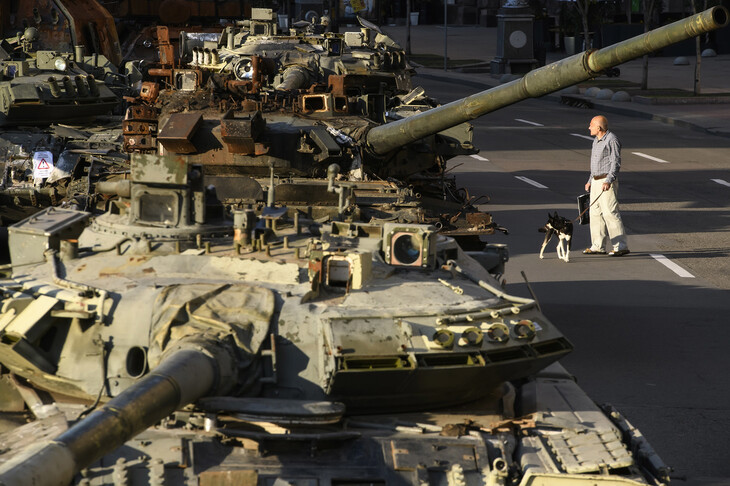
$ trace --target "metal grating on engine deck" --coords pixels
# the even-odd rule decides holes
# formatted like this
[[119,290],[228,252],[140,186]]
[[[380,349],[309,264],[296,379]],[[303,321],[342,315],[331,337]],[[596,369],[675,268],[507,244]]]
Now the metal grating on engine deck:
[[596,472],[606,468],[611,469],[625,468],[634,464],[632,456],[621,441],[619,436],[612,430],[607,430],[600,433],[593,431],[587,431],[578,433],[571,431],[564,431],[558,434],[546,434],[544,438],[563,469],[568,473],[574,474]]

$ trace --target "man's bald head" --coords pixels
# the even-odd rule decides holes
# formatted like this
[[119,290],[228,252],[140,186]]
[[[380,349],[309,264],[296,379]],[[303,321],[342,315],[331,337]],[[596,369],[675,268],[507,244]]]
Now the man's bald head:
[[605,134],[608,128],[608,123],[606,117],[601,115],[599,115],[592,118],[589,126],[589,130],[592,136],[600,138]]
[[595,122],[600,129],[604,132],[608,130],[608,122],[606,117],[602,115],[598,115],[593,118],[591,122]]

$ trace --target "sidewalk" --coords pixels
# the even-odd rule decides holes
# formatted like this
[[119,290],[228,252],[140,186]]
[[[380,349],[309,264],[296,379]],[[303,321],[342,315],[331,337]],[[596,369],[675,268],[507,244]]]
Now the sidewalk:
[[[614,91],[623,90],[625,86],[632,95],[647,95],[640,97],[634,96],[632,101],[621,101],[599,100],[594,97],[585,96],[586,84],[580,84],[578,93],[571,96],[597,110],[651,119],[678,126],[722,136],[730,137],[730,55],[722,55],[714,57],[701,59],[701,94],[706,95],[719,95],[701,103],[692,97],[695,63],[695,57],[688,57],[690,65],[674,66],[674,57],[649,57],[648,93],[639,92],[642,73],[642,58],[619,65],[621,73],[617,78],[597,78],[608,82]],[[497,40],[497,29],[478,26],[449,26],[446,30],[446,46],[449,59],[458,60],[472,59],[487,63],[496,56]],[[432,54],[444,56],[444,25],[419,25],[411,27],[411,50],[413,54]],[[508,76],[491,75],[487,67],[484,72],[472,73],[450,70],[417,68],[419,74],[434,77],[443,77],[487,89],[498,85]],[[664,98],[652,96],[659,89],[680,89],[688,92],[689,97],[680,99],[678,104],[648,104],[652,101],[670,101]],[[404,48],[406,44],[406,28],[402,26],[385,26],[381,28]],[[560,52],[547,52],[547,63],[555,62],[566,56]],[[547,95],[557,99],[566,92]]]

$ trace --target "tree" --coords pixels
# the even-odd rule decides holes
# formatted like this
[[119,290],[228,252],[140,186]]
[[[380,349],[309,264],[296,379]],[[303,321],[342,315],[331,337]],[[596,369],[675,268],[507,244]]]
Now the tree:
[[583,31],[584,45],[586,50],[590,47],[589,30],[588,20],[589,10],[591,0],[575,0],[575,4],[577,8],[581,18],[582,27]]
[[[649,32],[654,10],[656,4],[656,0],[642,0],[644,27],[644,33]],[[648,76],[649,56],[644,54],[643,58],[642,73],[641,90],[648,90]]]
[[[693,90],[694,95],[701,95],[701,46],[700,35],[695,38],[696,62],[694,77]],[[700,0],[690,0],[691,5],[693,14],[697,14],[697,2]],[[703,10],[706,10],[708,7],[708,0],[704,0]]]
[[411,0],[406,0],[406,42],[405,51],[406,55],[411,55]]

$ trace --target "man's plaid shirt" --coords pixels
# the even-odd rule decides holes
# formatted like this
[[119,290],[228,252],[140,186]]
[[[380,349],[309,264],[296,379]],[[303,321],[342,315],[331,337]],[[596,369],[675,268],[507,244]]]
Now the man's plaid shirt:
[[600,140],[596,137],[593,142],[591,154],[591,177],[588,179],[590,184],[595,176],[606,175],[605,182],[612,183],[617,177],[620,169],[621,161],[621,145],[617,137],[611,131],[607,131]]

